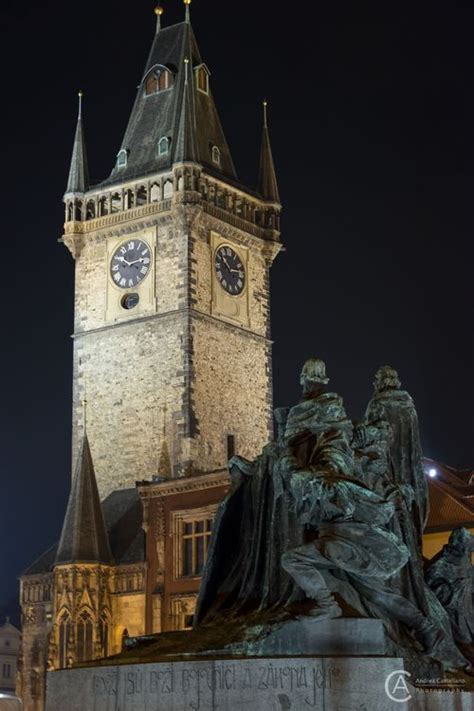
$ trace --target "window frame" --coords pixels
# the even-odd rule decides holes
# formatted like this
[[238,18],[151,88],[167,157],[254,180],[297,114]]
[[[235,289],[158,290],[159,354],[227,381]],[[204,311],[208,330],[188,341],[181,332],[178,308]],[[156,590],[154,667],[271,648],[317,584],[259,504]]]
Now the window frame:
[[[159,139],[158,144],[158,156],[161,157],[169,154],[170,152],[171,140],[168,136],[164,136]],[[164,151],[161,150],[161,146],[166,144],[166,150]]]
[[[117,161],[116,166],[118,169],[122,169],[127,167],[128,163],[128,157],[129,153],[127,149],[121,149],[117,155]],[[123,163],[122,164],[121,159],[122,155],[125,159]]]
[[[206,521],[211,520],[213,525],[218,507],[217,503],[200,508],[183,511],[176,511],[172,512],[172,529],[174,533],[173,556],[173,575],[174,579],[199,580],[202,576],[202,572],[197,574],[194,572],[196,559],[198,554],[198,544],[193,542],[200,538],[204,538],[205,542],[204,547],[204,557],[203,566],[205,565],[208,550],[212,533],[212,524],[209,531],[206,530]],[[184,561],[185,563],[184,544],[185,539],[193,541],[192,546],[192,557],[193,561],[192,568],[193,572],[189,574],[184,573]],[[202,533],[195,531],[195,525],[204,521],[204,529]],[[186,524],[192,524],[193,529],[191,534],[184,534]]]
[[[164,65],[156,64],[149,71],[143,79],[144,97],[147,98],[169,90],[173,87],[175,76],[172,70]],[[148,83],[153,74],[155,78],[156,84],[156,90],[148,92]],[[166,86],[160,86],[161,75],[167,76]]]
[[[218,166],[219,167],[221,167],[221,151],[217,145],[213,145],[211,151],[211,155],[212,163]],[[216,161],[216,157],[217,155],[217,159]]]
[[[195,75],[195,84],[198,91],[208,96],[209,96],[210,84],[210,73],[206,65],[204,63],[199,65],[194,69]],[[200,78],[203,74],[205,77],[205,84],[206,88],[204,89],[200,87]]]

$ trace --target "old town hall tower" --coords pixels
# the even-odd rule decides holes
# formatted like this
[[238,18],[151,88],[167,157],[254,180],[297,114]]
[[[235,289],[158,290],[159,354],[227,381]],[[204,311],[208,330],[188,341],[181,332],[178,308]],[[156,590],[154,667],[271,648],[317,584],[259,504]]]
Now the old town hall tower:
[[186,21],[170,27],[161,27],[161,7],[156,10],[157,28],[125,134],[110,176],[100,184],[90,184],[83,123],[81,99],[65,201],[64,242],[75,260],[75,306],[73,391],[73,481],[60,540],[25,571],[20,581],[23,625],[20,688],[26,709],[43,709],[45,671],[120,652],[123,637],[190,627],[216,508],[228,489],[227,461],[234,452],[253,459],[272,435],[272,376],[270,331],[269,270],[280,249],[280,202],[265,111],[259,173],[255,190],[240,184],[213,99],[210,72],[201,57],[190,22],[190,0],[186,0]]
[[253,457],[268,440],[272,429],[271,354],[269,335],[269,269],[279,249],[279,198],[268,141],[264,143],[260,181],[256,192],[240,185],[212,96],[210,72],[201,56],[189,21],[161,29],[160,15],[157,30],[126,132],[110,177],[99,185],[89,186],[83,129],[80,115],[65,202],[66,214],[64,241],[76,261],[75,292],[73,458],[75,462],[82,437],[82,400],[90,402],[87,428],[101,496],[157,475],[179,477],[222,469],[234,447],[244,456]]

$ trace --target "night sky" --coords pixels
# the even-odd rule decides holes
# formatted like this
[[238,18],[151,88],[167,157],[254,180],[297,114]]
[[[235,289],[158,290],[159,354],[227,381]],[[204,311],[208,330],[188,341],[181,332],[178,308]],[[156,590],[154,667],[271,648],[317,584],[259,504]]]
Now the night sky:
[[[255,185],[261,132],[261,99],[269,100],[271,135],[284,210],[282,238],[286,247],[272,271],[275,405],[292,404],[299,397],[298,374],[305,357],[315,355],[326,359],[332,389],[343,395],[350,417],[362,417],[372,389],[373,372],[382,364],[394,365],[417,403],[425,455],[459,467],[473,467],[472,284],[474,89],[472,41],[474,8],[457,2],[416,10],[378,4],[374,15],[361,15],[358,4],[337,3],[337,12],[323,9],[323,3],[276,4],[266,0],[250,4],[194,0],[191,19],[203,57],[210,68],[213,92],[241,181]],[[101,180],[112,170],[154,33],[153,2],[83,0],[78,4],[53,1],[37,5],[4,0],[0,11],[2,86],[1,134],[2,180],[2,348],[0,547],[0,607],[17,596],[17,575],[59,536],[70,483],[70,454],[73,298],[73,262],[66,248],[56,242],[62,235],[63,204],[77,112],[77,90],[85,90],[84,109],[91,178]],[[182,20],[184,9],[180,0],[167,0],[164,24]]]

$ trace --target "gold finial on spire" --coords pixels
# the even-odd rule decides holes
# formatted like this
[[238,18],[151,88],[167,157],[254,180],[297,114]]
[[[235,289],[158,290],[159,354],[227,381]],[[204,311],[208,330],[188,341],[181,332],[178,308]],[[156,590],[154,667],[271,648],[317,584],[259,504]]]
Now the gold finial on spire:
[[83,116],[82,115],[82,99],[84,94],[83,94],[82,90],[79,90],[78,94],[79,100],[79,117]]
[[186,22],[190,22],[190,9],[189,7],[191,3],[191,0],[184,0],[184,3],[186,7],[186,13],[185,20]]
[[267,119],[267,110],[268,104],[267,100],[264,100],[263,103],[264,122],[264,127],[266,127],[268,126]]
[[157,25],[156,32],[158,33],[161,28],[161,17],[164,13],[164,9],[161,5],[157,5],[154,10],[157,20]]

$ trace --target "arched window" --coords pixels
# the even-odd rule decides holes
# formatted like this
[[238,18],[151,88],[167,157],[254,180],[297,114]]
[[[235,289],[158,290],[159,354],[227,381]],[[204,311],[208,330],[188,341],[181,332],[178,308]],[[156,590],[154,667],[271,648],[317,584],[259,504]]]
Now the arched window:
[[68,615],[62,616],[59,626],[59,668],[66,668],[68,660],[68,650],[71,639],[71,621]]
[[123,168],[127,166],[128,158],[128,151],[124,149],[123,149],[118,153],[117,158],[117,167],[119,168]]
[[158,145],[158,153],[160,156],[168,154],[170,146],[170,139],[167,137],[163,137],[159,140]]
[[148,96],[170,88],[173,83],[173,75],[171,71],[164,67],[154,67],[145,80],[145,94]]
[[121,646],[122,650],[125,646],[125,643],[128,638],[129,638],[129,634],[128,629],[124,629],[122,635],[121,644]]
[[196,68],[196,78],[197,88],[202,92],[208,94],[209,92],[209,73],[205,65],[201,65]]
[[212,160],[216,165],[220,166],[221,162],[221,154],[220,150],[217,146],[213,146],[212,149]]
[[80,662],[90,660],[93,658],[93,623],[91,618],[85,611],[80,617],[77,626],[77,660]]

